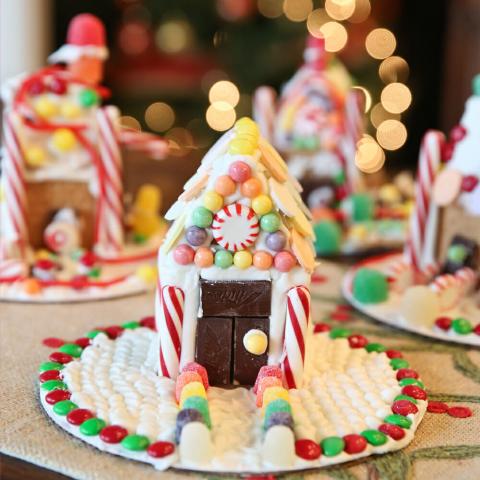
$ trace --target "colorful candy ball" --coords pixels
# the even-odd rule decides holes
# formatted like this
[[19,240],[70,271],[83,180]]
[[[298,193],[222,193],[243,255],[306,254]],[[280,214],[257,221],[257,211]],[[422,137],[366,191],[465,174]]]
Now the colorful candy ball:
[[90,107],[95,105],[98,103],[99,99],[98,95],[96,91],[92,89],[85,89],[80,92],[79,99],[80,104],[85,107]]
[[276,231],[267,235],[266,240],[266,244],[269,249],[276,251],[280,251],[284,249],[286,245],[287,239],[286,235],[284,232],[280,231]]
[[288,251],[281,251],[275,255],[274,260],[274,265],[276,269],[282,272],[289,272],[296,264],[296,260],[294,256]]
[[252,200],[252,207],[256,214],[259,215],[264,215],[268,213],[272,210],[273,206],[273,205],[272,201],[270,197],[266,195],[259,195]]
[[63,116],[68,119],[73,119],[78,117],[81,115],[81,111],[80,107],[76,104],[72,102],[63,102],[60,108],[61,114]]
[[203,244],[208,239],[208,235],[205,229],[193,225],[187,228],[185,236],[188,243],[193,246],[199,246]]
[[45,96],[41,96],[35,103],[34,109],[37,114],[42,117],[47,119],[57,115],[58,111],[57,104]]
[[33,146],[26,149],[25,154],[26,160],[28,164],[33,167],[36,167],[44,165],[46,160],[46,156],[45,152],[41,147],[37,146]]
[[272,212],[262,216],[260,222],[260,226],[263,231],[270,232],[275,232],[279,229],[281,225],[281,221],[279,215],[275,213]]
[[273,257],[268,252],[264,251],[257,251],[253,256],[253,265],[257,268],[261,270],[265,270],[269,269],[272,265],[273,261]]
[[218,177],[215,183],[215,191],[224,197],[231,195],[236,192],[236,184],[232,178],[228,175],[225,175]]
[[251,253],[249,251],[243,250],[245,251],[239,251],[234,254],[233,261],[235,266],[241,269],[245,269],[251,266],[253,261]]
[[205,193],[205,195],[203,201],[204,206],[208,209],[213,212],[215,212],[221,209],[223,205],[223,198],[220,194],[215,191],[209,191]]
[[251,176],[251,170],[250,166],[246,163],[242,161],[234,161],[230,166],[228,172],[231,178],[238,183],[242,183],[248,180]]
[[262,193],[262,185],[260,181],[256,178],[251,178],[244,182],[241,186],[241,192],[243,196],[250,198],[254,198],[258,196]]
[[181,393],[185,385],[192,382],[202,382],[202,379],[198,373],[194,371],[183,371],[177,378],[175,386],[175,393],[176,401],[179,402],[181,397]]
[[192,221],[194,225],[201,228],[205,228],[210,226],[213,220],[213,216],[212,212],[208,209],[204,207],[200,206],[195,209],[192,214]]
[[210,248],[206,247],[199,247],[195,253],[194,260],[195,264],[200,268],[207,268],[213,265],[214,257],[213,253]]
[[233,264],[233,257],[232,253],[226,250],[220,250],[215,253],[215,257],[214,261],[216,266],[225,269],[229,267]]
[[72,150],[76,145],[76,138],[72,131],[66,128],[61,128],[54,131],[52,138],[52,143],[55,149],[61,152],[66,152]]
[[183,265],[187,265],[193,262],[195,253],[193,249],[189,245],[185,244],[180,244],[174,249],[173,253],[173,257],[176,263]]

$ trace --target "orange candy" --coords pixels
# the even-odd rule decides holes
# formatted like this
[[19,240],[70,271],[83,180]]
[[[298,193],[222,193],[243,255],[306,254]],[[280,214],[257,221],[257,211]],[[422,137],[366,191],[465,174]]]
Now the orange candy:
[[194,257],[194,261],[197,266],[201,268],[205,268],[209,267],[213,264],[214,258],[213,252],[207,247],[201,247],[197,249],[197,250]]
[[215,183],[215,191],[221,195],[225,197],[233,194],[236,190],[236,184],[232,178],[228,175],[225,175],[218,177]]
[[250,198],[254,198],[261,194],[262,192],[262,185],[260,181],[256,178],[251,178],[244,182],[241,186],[241,192],[243,196]]
[[332,209],[325,207],[317,207],[311,210],[312,215],[315,220],[336,220],[335,215]]
[[34,278],[30,278],[24,281],[24,289],[27,294],[35,294],[40,293],[42,289],[41,285],[38,280]]
[[256,251],[253,257],[253,265],[257,268],[263,270],[269,269],[272,265],[273,261],[273,257],[268,252],[264,251]]

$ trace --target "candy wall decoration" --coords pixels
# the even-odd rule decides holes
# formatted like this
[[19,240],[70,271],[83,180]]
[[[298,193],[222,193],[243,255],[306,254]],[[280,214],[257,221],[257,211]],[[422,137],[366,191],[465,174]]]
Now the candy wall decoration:
[[310,315],[310,294],[308,289],[304,286],[299,286],[291,289],[287,294],[287,315],[285,327],[284,356],[282,363],[282,367],[285,377],[286,382],[289,388],[298,388],[302,385],[305,356],[305,343]]

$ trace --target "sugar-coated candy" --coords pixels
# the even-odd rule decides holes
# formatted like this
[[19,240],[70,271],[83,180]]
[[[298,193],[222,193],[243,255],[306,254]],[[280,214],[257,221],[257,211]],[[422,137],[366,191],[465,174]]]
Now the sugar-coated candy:
[[252,391],[256,394],[261,380],[265,377],[276,377],[282,381],[283,379],[283,375],[282,371],[280,367],[276,365],[266,365],[261,367],[258,374]]
[[183,407],[183,404],[186,399],[191,396],[198,396],[206,398],[206,392],[202,382],[199,381],[190,382],[185,384],[181,391],[179,403],[181,408]]
[[339,251],[341,243],[342,233],[341,229],[337,222],[333,220],[323,220],[313,225],[315,240],[315,249],[318,254],[323,255],[333,254]]
[[276,254],[274,258],[274,265],[276,269],[282,272],[289,272],[296,264],[296,260],[294,256],[288,251],[283,251]]
[[185,234],[186,239],[189,244],[193,246],[199,246],[203,244],[207,240],[208,236],[206,229],[193,225],[188,227]]
[[204,207],[200,206],[195,209],[192,213],[192,223],[196,226],[201,228],[205,228],[210,226],[213,220],[213,216],[212,212],[208,209]]
[[252,200],[252,208],[257,215],[265,215],[271,211],[273,207],[272,199],[267,195],[263,194],[256,197]]
[[367,440],[363,436],[356,434],[348,434],[343,437],[345,444],[344,448],[346,453],[351,454],[356,454],[360,453],[366,449],[367,445]]
[[185,244],[180,244],[174,249],[173,253],[173,257],[176,263],[183,265],[187,265],[193,262],[195,252],[189,245]]
[[282,380],[277,377],[273,376],[267,376],[260,379],[256,393],[256,403],[257,407],[263,407],[263,397],[264,391],[268,388],[275,386],[282,387]]
[[218,177],[215,183],[215,191],[224,197],[231,195],[236,192],[236,184],[234,180],[228,175],[225,175]]
[[267,430],[272,427],[276,425],[283,425],[293,430],[294,426],[293,418],[291,414],[287,412],[273,412],[268,418],[268,420],[264,424],[264,429]]
[[253,261],[252,256],[250,252],[246,250],[242,250],[244,251],[239,251],[235,253],[233,258],[233,262],[235,266],[241,269],[245,269],[251,266]]
[[211,249],[207,247],[199,247],[195,253],[194,261],[197,266],[201,268],[207,268],[213,265],[214,257],[213,253]]
[[211,420],[209,411],[208,402],[205,398],[198,396],[192,396],[184,400],[183,406],[184,409],[196,409],[201,413],[206,425],[210,429],[211,427]]
[[57,151],[63,152],[67,152],[75,148],[77,141],[75,136],[73,132],[66,128],[62,128],[55,130],[52,136],[52,144]]
[[272,265],[273,261],[273,258],[271,254],[265,251],[258,251],[254,253],[253,258],[253,265],[257,268],[261,270],[265,270],[269,269]]
[[220,194],[215,191],[209,191],[205,193],[203,200],[204,207],[205,207],[211,211],[214,212],[218,211],[223,205],[223,198]]
[[242,161],[234,161],[229,167],[228,172],[231,178],[238,183],[242,183],[248,180],[251,176],[251,170],[250,166],[246,163]]
[[264,389],[263,396],[262,407],[265,409],[270,403],[279,399],[282,399],[289,402],[289,391],[281,386],[271,386]]
[[270,428],[265,435],[262,447],[262,458],[265,463],[273,465],[277,467],[286,468],[292,466],[295,460],[295,439],[292,430],[285,426],[281,425],[277,425]]
[[292,410],[291,406],[289,402],[283,399],[276,399],[267,404],[264,408],[265,415],[264,416],[264,426],[268,421],[270,415],[275,412],[286,412],[292,414]]
[[424,325],[430,327],[434,324],[435,320],[440,316],[440,306],[438,297],[434,291],[427,286],[421,285],[416,285],[408,288],[403,294],[400,306],[400,313],[404,320],[413,325]]
[[364,430],[361,434],[367,441],[370,444],[374,446],[379,446],[385,444],[388,440],[386,434],[378,430],[372,429],[367,429],[369,430]]
[[296,455],[301,458],[307,460],[314,460],[318,459],[321,455],[321,449],[317,442],[313,440],[309,439],[300,439],[295,442],[295,447]]
[[195,372],[201,376],[202,382],[204,386],[205,390],[208,390],[209,386],[208,374],[206,368],[203,366],[196,362],[190,362],[186,364],[182,367],[182,372]]
[[216,266],[217,266],[224,269],[229,267],[232,265],[233,261],[233,257],[232,253],[226,250],[220,250],[215,253],[215,259],[214,261]]
[[121,442],[122,447],[128,450],[133,451],[142,451],[147,449],[150,443],[148,437],[141,435],[136,434],[132,434],[126,436]]
[[268,232],[275,232],[280,228],[281,224],[281,220],[278,214],[273,212],[265,214],[261,217],[260,224],[262,230]]
[[265,241],[268,248],[277,252],[283,250],[285,247],[287,242],[287,238],[286,234],[282,231],[277,231],[268,234]]
[[179,447],[179,453],[182,463],[187,464],[194,464],[203,465],[211,459],[213,454],[213,447],[209,430],[204,424],[197,421],[186,423],[178,437]]
[[153,443],[148,447],[147,451],[148,455],[154,458],[162,458],[171,455],[175,450],[175,445],[171,442],[162,441],[158,441]]
[[330,457],[336,456],[342,452],[345,446],[345,441],[341,438],[336,436],[327,437],[322,439],[321,444],[322,451],[325,456]]
[[205,423],[202,415],[199,410],[195,409],[181,409],[177,415],[176,422],[176,428],[175,435],[176,443],[179,443],[181,434],[183,429],[188,423],[193,422],[198,422]]
[[388,297],[388,283],[385,275],[382,273],[376,270],[365,268],[359,268],[355,274],[353,282],[353,294],[356,300],[362,303],[369,304],[379,303],[385,301]]
[[175,388],[175,396],[178,403],[181,397],[181,392],[185,385],[192,382],[198,382],[202,383],[202,378],[197,372],[193,371],[183,371],[177,378]]
[[49,86],[49,90],[53,93],[57,94],[58,95],[62,95],[66,93],[67,89],[67,84],[65,80],[61,78],[57,77],[55,77],[50,80]]
[[48,119],[58,114],[58,109],[57,104],[44,95],[35,102],[34,107],[35,112],[40,116],[46,119]]
[[254,198],[258,196],[262,193],[262,185],[260,181],[256,178],[251,178],[244,182],[241,186],[241,192],[243,196],[250,198]]

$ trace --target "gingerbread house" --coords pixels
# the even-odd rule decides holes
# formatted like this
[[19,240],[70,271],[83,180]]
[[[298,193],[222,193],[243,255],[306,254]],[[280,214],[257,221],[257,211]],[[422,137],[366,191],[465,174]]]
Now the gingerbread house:
[[289,387],[299,387],[302,382],[306,335],[309,329],[310,301],[308,288],[315,261],[309,212],[301,200],[298,185],[288,172],[286,165],[271,145],[260,134],[257,126],[251,119],[243,118],[213,146],[204,158],[195,176],[188,181],[182,194],[165,216],[174,221],[159,252],[158,264],[161,277],[156,299],[156,321],[159,341],[152,354],[158,357],[159,375],[176,378],[183,365],[194,360],[206,368],[211,383],[215,385],[253,385],[260,368],[265,365],[281,365]]

